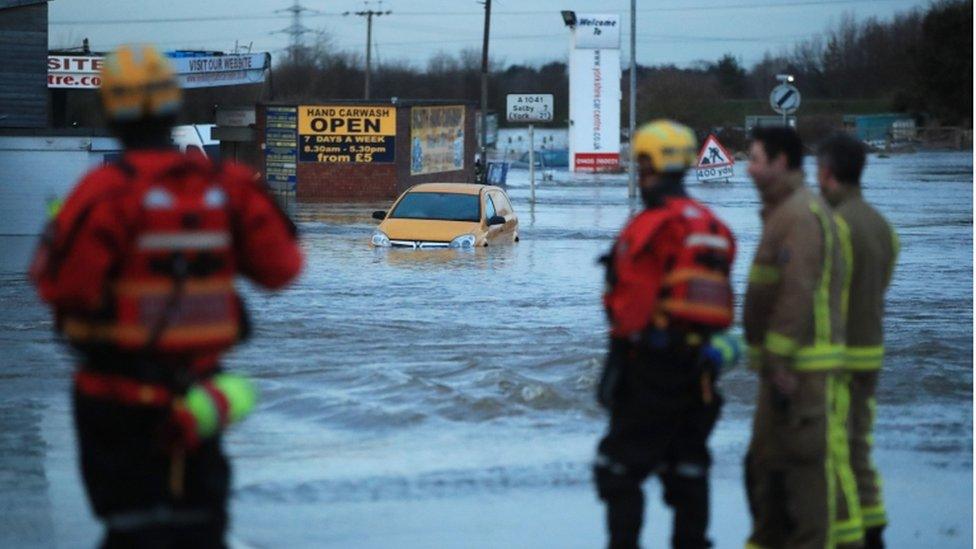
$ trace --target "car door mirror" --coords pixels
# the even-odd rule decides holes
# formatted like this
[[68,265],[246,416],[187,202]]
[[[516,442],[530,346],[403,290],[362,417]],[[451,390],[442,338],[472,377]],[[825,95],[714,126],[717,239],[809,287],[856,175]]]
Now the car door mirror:
[[503,225],[506,221],[503,216],[496,215],[488,219],[488,226]]
[[372,214],[372,218],[378,220],[385,220],[387,212],[382,210],[377,210],[379,211],[374,211]]

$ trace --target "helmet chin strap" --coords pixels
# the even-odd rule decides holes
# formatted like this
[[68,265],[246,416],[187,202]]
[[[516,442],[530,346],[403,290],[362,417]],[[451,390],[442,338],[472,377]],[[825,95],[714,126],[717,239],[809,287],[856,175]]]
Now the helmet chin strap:
[[126,149],[168,149],[173,148],[171,131],[175,121],[174,117],[164,118],[146,118],[129,122],[118,122],[110,125],[113,131]]
[[641,197],[645,207],[650,208],[658,207],[662,205],[666,197],[679,196],[686,196],[686,194],[683,182],[684,174],[682,173],[677,174],[667,173],[662,175],[656,184],[649,188],[642,186],[640,188]]

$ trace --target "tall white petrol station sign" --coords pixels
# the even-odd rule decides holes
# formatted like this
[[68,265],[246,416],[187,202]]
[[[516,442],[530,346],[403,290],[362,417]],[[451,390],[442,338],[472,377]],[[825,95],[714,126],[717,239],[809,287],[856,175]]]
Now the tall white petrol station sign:
[[574,171],[614,171],[620,169],[620,113],[621,89],[620,18],[615,14],[578,13],[573,31],[573,39],[569,65],[569,111],[570,123],[569,130],[570,164]]

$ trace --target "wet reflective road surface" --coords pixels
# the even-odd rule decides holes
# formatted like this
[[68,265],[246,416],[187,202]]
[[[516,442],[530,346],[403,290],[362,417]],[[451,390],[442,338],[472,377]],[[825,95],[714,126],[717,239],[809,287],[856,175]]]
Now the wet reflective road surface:
[[[626,198],[626,176],[555,176],[537,185],[537,204],[530,207],[527,171],[511,172],[509,192],[520,220],[521,243],[475,250],[370,249],[371,212],[389,204],[299,205],[293,208],[307,256],[307,270],[289,291],[275,296],[244,286],[256,329],[254,339],[227,357],[227,365],[258,378],[263,398],[258,414],[230,433],[228,447],[236,466],[236,536],[257,545],[277,545],[272,540],[343,546],[356,536],[331,527],[281,537],[274,524],[286,521],[287,509],[319,506],[327,523],[330,508],[351,509],[369,502],[413,502],[421,507],[444,498],[506,494],[513,490],[562,488],[590,496],[588,464],[605,420],[592,395],[605,347],[605,322],[600,301],[603,273],[596,261],[638,204]],[[871,157],[864,184],[866,197],[891,219],[901,237],[902,250],[888,302],[887,359],[881,385],[877,445],[882,451],[909,452],[915,463],[955,472],[971,495],[972,397],[972,156],[968,153],[922,153],[882,159]],[[77,482],[67,404],[69,356],[53,339],[50,320],[22,274],[40,227],[0,226],[0,293],[5,310],[0,317],[0,515],[8,525],[0,540],[22,545],[90,546],[72,533],[94,531]],[[756,194],[741,163],[730,183],[689,184],[691,194],[713,207],[735,231],[740,247],[734,275],[740,295],[760,229]],[[713,440],[717,475],[735,479],[747,439],[755,379],[741,368],[722,381],[728,404]],[[6,204],[39,199],[4,183],[0,196]],[[939,539],[950,545],[972,543],[971,525]],[[422,536],[414,547],[433,543]]]

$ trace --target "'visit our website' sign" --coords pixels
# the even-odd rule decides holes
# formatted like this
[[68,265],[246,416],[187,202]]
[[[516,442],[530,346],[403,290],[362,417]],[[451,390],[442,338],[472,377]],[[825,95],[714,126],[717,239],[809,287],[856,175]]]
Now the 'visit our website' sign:
[[[192,56],[185,56],[179,52],[167,52],[179,83],[182,88],[196,88],[256,84],[264,82],[270,62],[268,54],[263,53]],[[84,89],[98,89],[101,85],[101,78],[99,72],[104,61],[104,57],[100,55],[48,55],[48,88]]]

